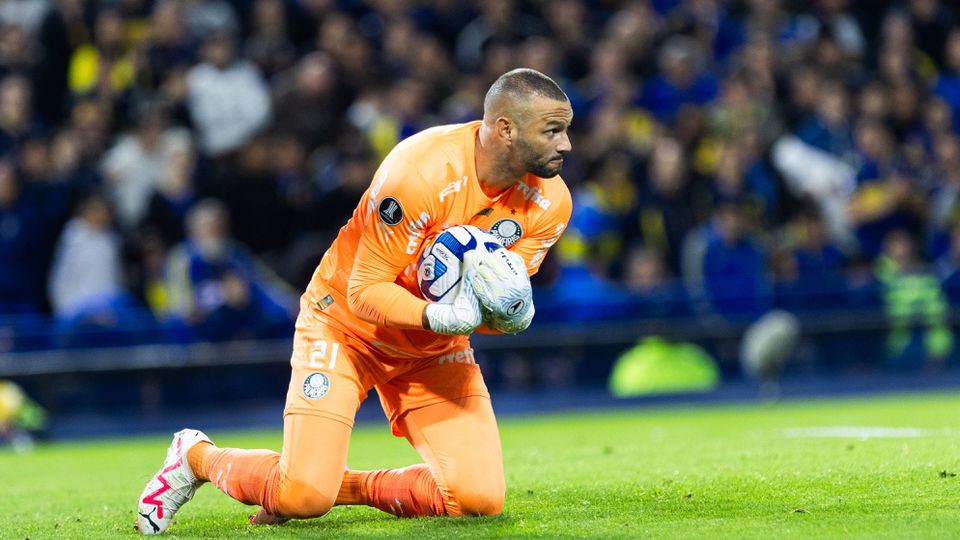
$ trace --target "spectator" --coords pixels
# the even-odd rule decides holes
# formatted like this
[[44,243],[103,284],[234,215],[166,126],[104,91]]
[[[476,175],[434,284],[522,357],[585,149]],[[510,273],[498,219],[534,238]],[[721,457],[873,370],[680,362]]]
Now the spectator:
[[190,133],[181,128],[169,128],[166,113],[156,105],[145,104],[139,114],[136,127],[132,133],[122,135],[104,156],[101,162],[101,170],[110,187],[110,193],[122,231],[131,233],[145,216],[151,195],[170,166],[174,155],[188,150],[190,146]]
[[870,260],[881,252],[883,240],[893,229],[906,229],[917,230],[922,204],[911,177],[894,159],[894,142],[888,129],[880,123],[864,120],[857,126],[857,140],[861,155],[861,166],[857,176],[857,187],[850,204],[849,214],[855,227],[861,253]]
[[481,67],[486,47],[492,42],[515,44],[525,38],[542,32],[542,26],[538,19],[520,11],[515,0],[491,0],[480,4],[481,14],[462,29],[457,39],[456,54],[459,66],[466,71],[475,71]]
[[253,4],[253,26],[251,34],[246,40],[245,56],[255,63],[264,74],[270,78],[294,64],[296,51],[288,38],[285,4],[284,0],[256,0]]
[[595,263],[605,268],[609,267],[623,250],[620,236],[622,224],[627,214],[634,205],[636,196],[635,189],[630,180],[631,171],[633,164],[629,155],[624,153],[609,153],[604,160],[597,164],[596,169],[587,181],[577,188],[573,196],[574,208],[568,227],[587,245],[587,249]]
[[892,325],[887,341],[888,360],[893,365],[901,367],[914,367],[944,362],[953,349],[953,335],[948,322],[948,304],[938,279],[921,265],[916,257],[916,243],[905,230],[893,230],[884,238],[884,250],[876,265],[876,276],[883,287],[885,308]]
[[225,0],[185,0],[184,5],[184,18],[190,39],[195,42],[201,42],[212,34],[226,33],[234,36],[241,30],[237,14],[231,3]]
[[135,73],[134,61],[131,51],[126,50],[123,41],[123,20],[120,12],[113,9],[103,9],[97,13],[93,35],[95,42],[78,46],[70,60],[68,84],[73,94],[79,96],[94,95],[104,104],[110,104],[133,84]]
[[949,245],[947,249],[936,261],[936,271],[944,291],[951,306],[955,307],[960,306],[960,221],[956,221],[950,230],[949,241]]
[[940,0],[910,0],[909,5],[910,22],[913,32],[916,37],[918,49],[937,66],[942,66],[944,62],[942,45],[945,41],[950,30],[949,21],[954,20],[955,13],[949,8],[941,4]]
[[932,177],[929,198],[929,205],[927,223],[932,242],[932,254],[935,258],[943,251],[941,247],[946,244],[941,237],[960,216],[960,140],[957,136],[950,134],[944,134],[936,139],[934,153],[935,165],[930,172]]
[[153,231],[157,234],[159,240],[166,246],[171,246],[185,239],[184,225],[187,212],[196,200],[194,185],[195,162],[196,158],[192,146],[186,141],[185,143],[169,150],[164,168],[161,172],[158,181],[148,201],[145,214],[139,224],[139,229]]
[[93,193],[81,202],[75,217],[68,223],[57,245],[48,285],[50,299],[56,319],[56,345],[66,347],[129,345],[153,338],[153,324],[150,315],[139,307],[127,290],[122,266],[119,236],[112,229],[110,211],[105,197]]
[[637,198],[637,204],[627,217],[625,225],[625,236],[642,242],[646,246],[663,254],[668,268],[678,273],[680,269],[680,253],[684,238],[697,221],[697,206],[691,186],[686,156],[677,140],[664,137],[656,140],[650,152],[646,169],[645,180],[641,185]]
[[934,84],[933,91],[936,95],[942,98],[951,106],[953,113],[953,125],[960,126],[960,27],[956,27],[950,31],[944,45],[944,68],[938,75]]
[[820,73],[810,65],[799,65],[788,74],[788,93],[785,100],[780,103],[784,111],[785,120],[789,127],[794,130],[803,122],[814,114],[818,101],[819,88],[822,81]]
[[628,316],[643,318],[668,318],[681,316],[686,314],[685,306],[686,300],[683,289],[678,282],[669,278],[663,258],[657,251],[641,246],[636,246],[629,250],[625,258],[623,282],[628,294]]
[[777,187],[771,174],[758,162],[751,164],[751,170],[747,169],[747,155],[744,147],[749,143],[742,140],[737,142],[728,142],[721,147],[720,154],[715,173],[712,179],[712,190],[714,199],[742,199],[749,205],[750,219],[757,224],[773,220],[777,211]]
[[343,116],[348,105],[347,91],[339,80],[336,68],[329,56],[321,52],[313,52],[303,57],[292,69],[277,75],[273,89],[274,126],[277,130],[294,136],[310,148],[319,146],[332,147],[341,135],[343,127]]
[[704,291],[712,311],[719,314],[736,318],[744,317],[753,318],[763,313],[768,304],[769,292],[765,253],[754,243],[749,232],[749,220],[742,202],[738,200],[721,200],[716,203],[713,218],[715,234],[708,239],[702,261]]
[[21,23],[14,22],[0,26],[0,75],[23,74],[31,73],[40,62],[41,54],[32,37],[29,29]]
[[27,79],[18,75],[11,75],[0,81],[0,155],[10,156],[16,152],[23,141],[38,131],[38,127],[34,122],[32,116],[32,102],[29,83]]
[[62,123],[66,116],[69,94],[68,76],[70,60],[77,46],[89,40],[89,32],[84,21],[86,3],[81,0],[58,0],[52,4],[45,15],[37,32],[37,43],[43,54],[43,60],[38,67],[34,96],[38,114],[43,122],[51,126]]
[[197,203],[187,214],[187,240],[171,251],[167,264],[166,273],[169,307],[168,315],[184,323],[200,338],[217,340],[276,337],[289,330],[297,300],[292,291],[230,237],[228,215],[224,204],[208,199]]
[[774,251],[772,258],[774,273],[776,277],[776,292],[777,306],[793,312],[834,309],[844,306],[844,269],[846,258],[843,252],[828,240],[825,224],[817,208],[809,203],[791,223],[792,230],[788,232],[795,237]]
[[58,243],[49,283],[50,300],[56,315],[69,318],[85,310],[91,305],[107,302],[123,294],[124,287],[119,238],[112,230],[112,218],[107,201],[101,195],[93,194],[82,201],[75,216],[67,225]]
[[826,233],[826,227],[818,210],[811,205],[805,211],[801,212],[797,220],[799,228],[799,237],[794,251],[797,261],[798,274],[804,282],[804,288],[809,291],[821,291],[830,292],[838,289],[846,259],[844,253],[835,245],[830,242]]
[[858,61],[863,57],[866,47],[866,40],[860,24],[854,16],[849,13],[849,0],[825,0],[820,3],[820,22],[821,26],[820,33],[832,36],[844,57],[847,61]]
[[853,150],[853,138],[849,118],[848,94],[844,86],[838,82],[821,83],[814,113],[799,125],[796,133],[799,138],[809,145],[843,159],[849,159]]
[[161,0],[154,5],[150,21],[150,34],[144,53],[144,60],[139,69],[138,82],[142,87],[151,91],[157,91],[175,69],[182,69],[193,63],[195,55],[193,48],[189,45],[184,24],[183,5],[175,0]]
[[201,50],[202,63],[192,68],[187,75],[187,101],[192,121],[196,127],[201,150],[210,157],[220,157],[239,148],[267,124],[271,115],[269,94],[258,69],[251,62],[236,57],[234,37],[230,34],[222,31],[209,34],[204,38]]
[[663,122],[673,123],[682,106],[689,105],[696,107],[705,105],[717,96],[717,83],[714,77],[704,69],[701,53],[693,40],[680,36],[675,36],[668,39],[661,47],[658,53],[659,66],[662,74],[655,77],[644,85],[640,104]]
[[[272,167],[274,155],[273,137],[257,136],[239,150],[235,158],[230,160],[209,178],[199,177],[205,180],[197,187],[199,196],[216,198],[224,203],[228,210],[233,233],[238,241],[259,254],[270,253],[276,256],[290,239],[291,225],[297,216],[287,202],[286,194]],[[270,227],[264,227],[263,223],[270,223]]]
[[42,309],[43,269],[43,250],[36,237],[43,231],[44,221],[39,207],[24,198],[21,184],[10,161],[0,161],[0,261],[4,261],[0,265],[0,316],[21,313],[36,313]]

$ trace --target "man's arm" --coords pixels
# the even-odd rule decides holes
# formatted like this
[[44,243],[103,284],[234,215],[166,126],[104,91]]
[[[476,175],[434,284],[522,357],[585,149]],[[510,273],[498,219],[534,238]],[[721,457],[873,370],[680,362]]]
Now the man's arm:
[[439,200],[416,166],[406,165],[388,157],[378,172],[375,182],[365,198],[366,206],[358,214],[363,227],[348,285],[347,297],[349,308],[360,319],[384,327],[404,329],[425,329],[441,334],[470,334],[481,322],[480,310],[469,277],[465,276],[454,302],[450,304],[432,304],[412,294],[394,282],[405,268],[416,261],[424,236],[423,231],[430,227],[437,215]]

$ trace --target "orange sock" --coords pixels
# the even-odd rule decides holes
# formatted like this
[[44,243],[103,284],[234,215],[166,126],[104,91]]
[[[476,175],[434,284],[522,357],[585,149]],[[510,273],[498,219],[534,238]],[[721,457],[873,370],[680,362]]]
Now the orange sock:
[[371,506],[400,517],[433,516],[447,515],[441,493],[428,467],[424,463],[400,469],[391,469],[372,471],[346,471],[336,502],[339,505],[354,505],[361,504]]
[[276,488],[279,478],[278,473],[280,454],[274,451],[260,450],[222,449],[208,443],[200,443],[189,450],[187,457],[189,465],[198,479],[212,482],[227,495],[245,504],[263,506],[268,512],[275,513],[276,499]]
[[215,448],[213,444],[205,441],[200,441],[188,450],[187,457],[188,465],[198,480],[209,481],[209,479],[206,475],[206,471],[204,465],[204,457],[208,449]]

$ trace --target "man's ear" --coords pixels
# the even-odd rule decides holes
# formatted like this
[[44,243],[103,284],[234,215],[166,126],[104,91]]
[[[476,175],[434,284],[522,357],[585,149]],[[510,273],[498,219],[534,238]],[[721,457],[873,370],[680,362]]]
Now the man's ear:
[[513,123],[509,118],[503,117],[498,117],[496,121],[496,132],[505,144],[511,144],[513,136]]

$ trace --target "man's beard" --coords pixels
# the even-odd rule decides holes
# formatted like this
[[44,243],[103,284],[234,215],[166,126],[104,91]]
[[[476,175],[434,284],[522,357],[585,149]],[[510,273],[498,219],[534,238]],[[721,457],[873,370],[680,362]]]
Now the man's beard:
[[551,178],[558,175],[562,167],[562,161],[548,161],[545,162],[529,164],[526,168],[528,172],[542,178]]
[[519,147],[522,153],[524,170],[529,173],[542,178],[551,178],[559,174],[563,164],[562,160],[556,161],[552,161],[553,157],[539,162],[533,149],[521,140]]

